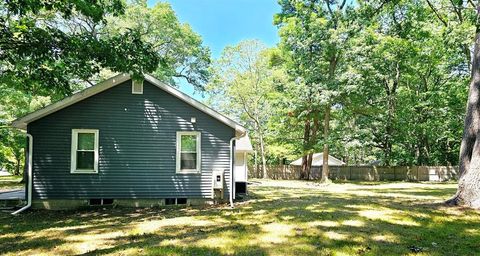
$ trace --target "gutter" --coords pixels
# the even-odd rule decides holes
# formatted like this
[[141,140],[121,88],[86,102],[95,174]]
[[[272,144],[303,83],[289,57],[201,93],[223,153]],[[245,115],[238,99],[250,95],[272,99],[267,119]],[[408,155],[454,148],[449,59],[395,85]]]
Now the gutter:
[[32,157],[33,149],[33,137],[31,134],[25,133],[28,138],[28,170],[27,175],[28,183],[27,194],[28,192],[27,199],[27,205],[16,211],[11,214],[15,215],[22,212],[31,207],[32,203],[32,182],[33,184],[32,177],[33,179],[32,170],[32,163],[33,155]]
[[229,200],[231,208],[234,208],[233,196],[234,190],[234,180],[233,171],[234,167],[233,164],[233,159],[235,156],[235,154],[233,146],[233,141],[241,138],[246,136],[247,134],[245,131],[241,136],[237,137],[232,137],[230,140],[230,148],[231,152],[230,157],[230,187]]

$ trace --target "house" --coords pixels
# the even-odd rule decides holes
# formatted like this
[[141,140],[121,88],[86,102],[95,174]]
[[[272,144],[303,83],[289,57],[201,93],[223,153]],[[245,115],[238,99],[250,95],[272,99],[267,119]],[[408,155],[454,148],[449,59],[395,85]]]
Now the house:
[[[121,74],[32,113],[13,122],[12,126],[26,131],[30,141],[29,145],[27,167],[30,177],[27,188],[28,202],[37,208],[59,209],[98,204],[112,204],[136,206],[145,206],[179,204],[200,204],[220,200],[229,200],[233,205],[235,180],[237,167],[235,160],[245,159],[245,154],[251,146],[247,138],[239,152],[235,147],[235,141],[247,137],[247,130],[236,122],[206,106],[174,88],[147,74],[142,81],[132,80],[129,75]],[[246,177],[241,182],[246,182]]]
[[[314,155],[313,153],[312,166],[313,167],[319,167],[323,166],[323,153],[315,153]],[[331,166],[342,166],[346,164],[342,161],[330,155],[328,157],[328,165]],[[302,158],[300,158],[290,163],[290,165],[299,166],[303,165],[302,164]]]

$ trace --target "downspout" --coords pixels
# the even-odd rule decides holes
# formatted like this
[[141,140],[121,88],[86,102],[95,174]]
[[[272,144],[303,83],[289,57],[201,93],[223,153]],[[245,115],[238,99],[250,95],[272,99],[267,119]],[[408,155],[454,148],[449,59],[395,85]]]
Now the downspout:
[[32,157],[33,151],[33,137],[31,134],[25,133],[28,138],[28,166],[27,177],[28,181],[27,196],[27,205],[16,211],[11,214],[15,215],[24,211],[30,207],[31,207],[32,201],[32,186],[33,180],[32,182],[33,177],[32,170],[32,163],[33,155]]
[[241,136],[237,137],[234,137],[230,139],[230,148],[231,152],[230,157],[230,188],[229,199],[231,208],[234,208],[233,197],[234,185],[233,168],[234,170],[233,161],[233,157],[235,157],[235,154],[233,146],[233,141],[241,138],[245,136],[246,136],[247,133],[245,131]]

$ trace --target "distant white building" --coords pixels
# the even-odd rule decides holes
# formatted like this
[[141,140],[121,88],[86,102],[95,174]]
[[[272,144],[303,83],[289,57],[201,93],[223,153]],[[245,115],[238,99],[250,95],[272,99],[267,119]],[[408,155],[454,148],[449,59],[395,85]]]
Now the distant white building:
[[8,172],[6,171],[8,170],[6,170],[1,167],[0,168],[0,176],[11,176],[12,174]]
[[[312,166],[315,167],[319,167],[323,165],[323,153],[316,153],[314,154],[313,155]],[[328,165],[331,166],[341,166],[346,165],[346,163],[330,155],[329,154],[328,161]],[[302,164],[302,157],[290,163],[290,165],[299,166],[303,165]]]

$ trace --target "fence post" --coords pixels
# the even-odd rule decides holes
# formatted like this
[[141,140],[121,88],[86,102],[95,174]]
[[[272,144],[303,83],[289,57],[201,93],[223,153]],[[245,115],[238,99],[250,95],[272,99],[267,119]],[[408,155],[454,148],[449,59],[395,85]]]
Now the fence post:
[[394,178],[393,180],[396,181],[397,180],[396,177],[396,168],[397,167],[393,166],[393,170]]
[[349,166],[349,179],[351,182],[352,178],[352,166]]

